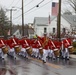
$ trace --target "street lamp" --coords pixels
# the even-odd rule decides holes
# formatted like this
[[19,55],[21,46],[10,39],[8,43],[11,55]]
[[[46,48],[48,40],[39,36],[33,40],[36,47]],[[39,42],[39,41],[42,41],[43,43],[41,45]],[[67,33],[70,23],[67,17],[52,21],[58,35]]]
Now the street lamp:
[[18,7],[14,7],[14,6],[11,8],[17,8],[22,10],[22,8]]
[[12,11],[16,11],[18,9],[14,9],[13,8],[9,9],[6,9],[6,11],[10,11],[10,34],[12,37]]

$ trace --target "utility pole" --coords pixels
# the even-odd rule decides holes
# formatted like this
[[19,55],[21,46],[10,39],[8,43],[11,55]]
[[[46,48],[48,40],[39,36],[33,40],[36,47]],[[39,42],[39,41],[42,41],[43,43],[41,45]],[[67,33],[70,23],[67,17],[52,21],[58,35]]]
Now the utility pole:
[[10,36],[12,36],[12,11],[16,11],[16,9],[7,9],[7,11],[10,11]]
[[61,38],[61,0],[59,0],[59,12],[57,18],[57,37],[59,40],[60,42]]
[[22,36],[24,36],[24,5],[23,2],[25,1],[22,0]]

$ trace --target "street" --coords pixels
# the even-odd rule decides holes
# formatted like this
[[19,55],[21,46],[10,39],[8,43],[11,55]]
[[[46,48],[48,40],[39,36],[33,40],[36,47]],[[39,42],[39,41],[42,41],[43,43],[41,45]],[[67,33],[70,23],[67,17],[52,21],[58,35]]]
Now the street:
[[76,73],[76,60],[72,58],[69,59],[71,60],[66,60],[62,59],[64,60],[61,59],[51,60],[52,59],[48,60],[46,61],[48,62],[44,63],[40,60],[35,58],[28,57],[30,58],[28,59],[26,59],[22,57],[17,55],[17,56],[16,60],[11,57],[6,55],[5,58],[7,59],[3,60],[0,60],[0,75],[73,75],[71,74],[75,75]]

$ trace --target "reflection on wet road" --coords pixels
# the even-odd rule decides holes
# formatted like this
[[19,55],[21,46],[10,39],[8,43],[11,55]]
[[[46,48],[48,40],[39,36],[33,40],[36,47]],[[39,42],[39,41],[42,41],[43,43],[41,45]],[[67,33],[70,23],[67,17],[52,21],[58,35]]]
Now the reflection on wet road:
[[16,60],[11,57],[9,57],[7,56],[5,60],[4,62],[4,60],[0,60],[0,75],[69,75],[76,74],[76,63],[75,59],[70,58],[72,59],[66,61],[66,60],[59,59],[55,60],[51,60],[51,59],[46,63],[44,63],[40,60],[33,58],[29,57],[29,59],[26,59],[20,56],[19,57],[18,55]]

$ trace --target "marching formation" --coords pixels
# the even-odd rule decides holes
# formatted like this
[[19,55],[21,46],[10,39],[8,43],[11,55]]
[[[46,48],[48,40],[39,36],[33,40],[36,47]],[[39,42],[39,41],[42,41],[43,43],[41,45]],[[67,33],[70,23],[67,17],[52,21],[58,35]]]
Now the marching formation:
[[[63,39],[60,41],[56,39],[52,39],[46,36],[48,35],[46,34],[45,33],[43,37],[40,37],[36,35],[34,38],[30,39],[26,37],[22,37],[21,39],[16,38],[15,36],[11,37],[6,40],[4,38],[0,38],[0,58],[3,59],[4,59],[4,55],[6,54],[12,56],[15,60],[16,58],[16,54],[17,54],[24,57],[28,59],[28,56],[33,57],[39,59],[41,59],[45,64],[46,62],[47,57],[49,59],[53,59],[54,60],[58,58],[67,59],[68,61],[69,57],[69,54],[72,53],[73,53],[74,49],[72,45],[73,40],[69,39],[71,38],[67,38]],[[76,41],[76,37],[74,40],[75,41]]]

